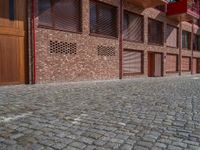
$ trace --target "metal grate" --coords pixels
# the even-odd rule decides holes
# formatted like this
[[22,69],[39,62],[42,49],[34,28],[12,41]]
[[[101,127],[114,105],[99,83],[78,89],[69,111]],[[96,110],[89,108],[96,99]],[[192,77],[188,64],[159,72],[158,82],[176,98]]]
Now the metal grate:
[[118,15],[117,11],[117,7],[107,4],[93,0],[90,0],[90,32],[93,33],[108,36],[117,37],[118,35],[117,24],[117,15]]
[[97,47],[98,55],[101,56],[115,56],[115,47],[103,46],[101,45]]
[[81,32],[81,1],[79,0],[55,0],[57,1],[51,0],[39,0],[38,4],[39,12],[39,26],[44,27],[46,27],[60,30],[67,31],[77,32]]
[[125,75],[128,74],[126,75],[133,74],[139,74],[143,73],[143,52],[139,51],[131,50],[124,50],[124,54],[123,58],[124,56],[123,60],[124,58],[123,67],[123,71]]
[[126,11],[124,13],[124,39],[132,41],[142,42],[143,40],[143,31],[144,33],[143,26],[144,26],[143,17],[139,15]]
[[75,43],[62,42],[61,40],[61,42],[57,41],[50,41],[50,53],[53,54],[53,53],[60,54],[76,54],[77,50],[77,44]]
[[167,54],[166,59],[166,72],[169,73],[173,73],[178,71],[178,55],[174,54]]
[[163,24],[162,22],[151,19],[149,19],[148,26],[148,42],[151,44],[155,44],[162,45],[163,43],[163,37],[164,39],[163,34]]

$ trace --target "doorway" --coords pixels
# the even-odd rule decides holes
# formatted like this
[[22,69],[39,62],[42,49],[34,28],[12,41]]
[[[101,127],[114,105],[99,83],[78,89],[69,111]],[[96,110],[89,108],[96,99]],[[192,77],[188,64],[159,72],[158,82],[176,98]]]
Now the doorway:
[[163,76],[163,55],[162,53],[150,52],[148,54],[148,76],[151,77],[159,77]]

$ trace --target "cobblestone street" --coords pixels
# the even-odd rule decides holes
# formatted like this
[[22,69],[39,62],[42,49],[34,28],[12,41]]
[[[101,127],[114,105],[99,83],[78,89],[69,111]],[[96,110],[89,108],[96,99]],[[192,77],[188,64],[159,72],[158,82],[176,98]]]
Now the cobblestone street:
[[129,80],[100,82],[88,82],[64,84],[25,85],[5,87],[0,87],[0,150],[78,150],[82,149],[87,150],[146,150],[150,149],[155,150],[162,150],[166,149],[173,150],[180,150],[184,149],[193,150],[200,150],[200,76],[185,76],[183,77],[151,78],[142,78]]

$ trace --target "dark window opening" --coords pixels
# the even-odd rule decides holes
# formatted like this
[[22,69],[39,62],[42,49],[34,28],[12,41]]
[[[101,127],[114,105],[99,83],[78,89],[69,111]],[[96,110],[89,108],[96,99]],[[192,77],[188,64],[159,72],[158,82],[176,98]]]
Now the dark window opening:
[[193,50],[196,51],[200,51],[200,35],[196,35],[195,33],[193,41]]
[[90,33],[92,33],[109,36],[116,37],[118,36],[117,21],[117,8],[113,6],[99,2],[91,0],[90,3]]
[[15,19],[14,10],[14,0],[9,0],[9,18],[10,20],[14,20]]
[[185,49],[190,49],[191,47],[190,48],[190,43],[191,33],[186,31],[183,31],[182,34],[182,48]]
[[40,0],[38,6],[39,4],[39,26],[49,27],[55,29],[66,31],[79,32],[81,32],[81,4],[80,0]]

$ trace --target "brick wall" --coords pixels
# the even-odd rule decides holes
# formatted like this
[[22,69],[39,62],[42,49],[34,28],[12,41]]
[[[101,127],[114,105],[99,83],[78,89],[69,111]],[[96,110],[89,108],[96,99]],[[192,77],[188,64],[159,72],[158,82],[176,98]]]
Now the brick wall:
[[[83,18],[82,33],[72,33],[53,30],[38,27],[38,16],[36,19],[36,83],[51,82],[76,81],[90,80],[119,79],[119,43],[118,38],[104,38],[95,36],[91,36],[89,32],[89,0],[82,0],[82,12]],[[163,46],[152,45],[148,45],[148,18],[152,18],[164,22],[164,29],[168,23],[169,24],[179,27],[178,22],[172,20],[166,17],[166,15],[162,12],[153,8],[143,9],[134,6],[128,3],[125,3],[125,9],[135,13],[140,14],[144,16],[144,43],[129,42],[125,41],[124,44],[124,48],[127,49],[139,50],[144,51],[144,74],[139,76],[148,76],[148,52],[159,52],[164,54],[165,59],[167,53],[175,54],[179,54],[179,48],[171,48],[166,46],[165,42]],[[50,40],[55,41],[60,41],[77,44],[77,51],[76,55],[51,54],[49,51],[49,44]],[[109,46],[114,47],[116,52],[114,56],[98,56],[97,49],[99,45],[105,46]],[[183,23],[183,29],[191,32],[191,24],[187,23]],[[100,0],[113,5],[118,6],[118,2],[114,0]],[[183,50],[182,55],[185,56],[192,56],[191,50]],[[195,56],[200,58],[200,52],[194,52]],[[195,26],[195,32],[196,34],[199,30],[197,26]],[[166,64],[164,59],[164,69]],[[165,70],[163,75],[167,75],[165,72]]]

